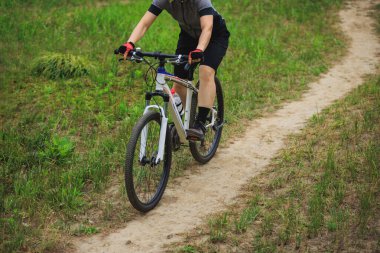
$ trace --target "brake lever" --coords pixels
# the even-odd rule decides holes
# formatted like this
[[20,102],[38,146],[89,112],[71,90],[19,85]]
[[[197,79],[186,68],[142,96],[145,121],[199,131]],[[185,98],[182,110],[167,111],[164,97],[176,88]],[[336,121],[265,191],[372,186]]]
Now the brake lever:
[[[135,50],[134,52],[133,50],[133,52],[131,52],[131,56],[126,58],[125,60],[134,61],[138,63],[141,63],[143,60],[143,58],[137,55]],[[120,62],[124,61],[124,58],[121,58],[117,60]]]
[[131,61],[136,61],[137,63],[141,63],[143,60],[144,59],[136,54],[138,52],[133,52],[133,54],[131,58],[130,56]]

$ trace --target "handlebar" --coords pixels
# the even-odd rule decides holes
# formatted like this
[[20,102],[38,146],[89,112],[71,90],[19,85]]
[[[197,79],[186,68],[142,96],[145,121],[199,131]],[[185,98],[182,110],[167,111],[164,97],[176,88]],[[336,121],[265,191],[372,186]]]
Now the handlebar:
[[[134,50],[129,52],[128,56],[131,57],[135,56],[142,57],[150,57],[161,60],[170,59],[176,59],[184,61],[187,61],[189,56],[185,55],[166,54],[159,52],[143,52],[138,48]],[[115,49],[113,53],[117,55],[122,53],[119,52],[119,49]]]
[[[165,54],[160,52],[143,52],[140,48],[136,48],[135,50],[129,52],[128,55],[129,60],[140,62],[144,61],[143,57],[149,57],[157,59],[163,64],[168,63],[179,65],[186,63],[184,67],[185,70],[189,72],[189,80],[192,80],[194,71],[199,63],[191,64],[188,63],[188,57],[189,56],[185,55]],[[115,51],[114,49],[114,54],[121,54],[117,48]],[[123,59],[119,59],[119,61],[125,60]]]

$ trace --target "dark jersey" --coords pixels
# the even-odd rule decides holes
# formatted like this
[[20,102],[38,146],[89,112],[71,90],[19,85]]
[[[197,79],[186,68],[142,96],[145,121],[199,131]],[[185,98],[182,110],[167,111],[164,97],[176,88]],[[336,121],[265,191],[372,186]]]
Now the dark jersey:
[[210,0],[153,0],[153,2],[149,9],[150,12],[157,16],[164,10],[168,11],[173,18],[178,22],[181,29],[187,33],[194,38],[199,38],[201,32],[200,17],[207,15],[213,15],[213,32],[212,37],[220,35],[226,31],[225,21],[220,14],[216,11],[212,5]]

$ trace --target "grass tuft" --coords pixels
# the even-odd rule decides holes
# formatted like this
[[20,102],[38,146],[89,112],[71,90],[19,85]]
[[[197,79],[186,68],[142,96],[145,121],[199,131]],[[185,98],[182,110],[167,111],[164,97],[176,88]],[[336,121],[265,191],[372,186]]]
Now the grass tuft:
[[52,80],[63,79],[67,79],[79,77],[86,76],[90,74],[94,68],[89,61],[82,57],[69,54],[49,53],[38,58],[34,63],[32,69],[32,74],[39,76],[43,76],[47,78]]
[[228,218],[228,213],[225,213],[221,215],[221,216],[214,219],[211,219],[209,222],[210,234],[210,240],[212,243],[223,242],[227,237],[226,231],[228,230],[228,223],[229,225]]
[[53,136],[51,140],[50,141],[46,141],[44,149],[38,152],[38,155],[41,160],[55,161],[58,163],[62,163],[68,160],[73,154],[75,147],[74,143],[71,141],[66,137]]
[[253,200],[248,208],[244,210],[240,218],[236,218],[234,224],[235,222],[235,229],[236,233],[240,234],[245,232],[250,224],[258,217],[260,210],[259,206],[258,205],[259,197],[257,197],[257,198]]

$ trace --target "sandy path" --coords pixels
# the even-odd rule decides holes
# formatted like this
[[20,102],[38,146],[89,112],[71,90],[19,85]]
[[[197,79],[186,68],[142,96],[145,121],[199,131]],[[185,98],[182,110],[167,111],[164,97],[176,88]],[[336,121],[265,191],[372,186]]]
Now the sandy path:
[[275,154],[283,147],[286,136],[299,130],[303,127],[307,119],[364,82],[362,78],[365,74],[374,73],[380,58],[380,44],[373,30],[373,21],[368,15],[369,8],[380,1],[362,0],[357,0],[350,3],[348,7],[340,13],[342,29],[352,41],[348,53],[341,62],[334,67],[317,82],[310,84],[310,90],[298,101],[285,104],[283,108],[268,117],[256,120],[251,122],[243,138],[237,140],[227,148],[219,150],[216,157],[205,166],[197,166],[186,171],[188,175],[179,179],[167,189],[161,202],[158,207],[146,215],[142,215],[127,224],[127,227],[108,235],[98,235],[76,242],[77,252],[161,252],[165,244],[182,240],[179,234],[189,230],[202,223],[206,215],[213,211],[222,210],[226,204],[232,203],[241,188],[253,177],[265,169]]

